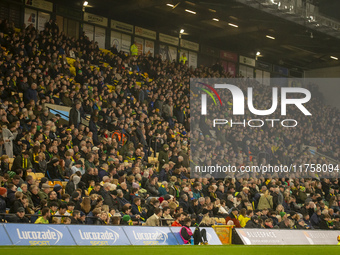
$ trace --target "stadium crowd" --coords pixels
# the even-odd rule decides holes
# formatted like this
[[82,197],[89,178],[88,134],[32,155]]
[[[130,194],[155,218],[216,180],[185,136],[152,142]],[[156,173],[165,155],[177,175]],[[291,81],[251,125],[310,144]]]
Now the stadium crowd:
[[[323,125],[312,122],[302,124],[299,132],[276,129],[266,129],[256,133],[244,133],[237,129],[224,128],[214,140],[207,124],[201,121],[190,123],[190,113],[199,109],[189,105],[190,89],[190,78],[226,78],[230,76],[219,64],[209,67],[190,68],[187,63],[163,61],[160,56],[132,55],[120,52],[114,47],[109,52],[100,50],[97,43],[90,41],[84,33],[79,39],[71,38],[59,31],[55,23],[48,23],[44,31],[39,32],[31,25],[16,33],[14,29],[5,19],[0,24],[0,96],[1,100],[0,117],[1,124],[0,219],[5,222],[34,223],[117,225],[180,226],[198,223],[202,226],[225,224],[248,228],[323,229],[340,229],[340,199],[338,178],[319,178],[315,176],[283,178],[247,175],[221,179],[191,176],[189,170],[209,157],[235,164],[258,164],[257,153],[264,150],[269,154],[272,163],[296,161],[306,162],[325,160],[314,156],[305,151],[301,153],[300,146],[303,142],[312,146],[316,146],[327,155],[339,160],[339,112],[318,101],[313,105],[316,115],[330,125]],[[71,107],[68,124],[57,114],[51,114],[45,104],[53,104]],[[192,139],[206,143],[208,147],[196,148],[192,162],[189,158]],[[212,143],[219,143],[221,152],[208,150]],[[303,132],[308,132],[307,141],[303,141]],[[33,177],[39,173],[44,176],[39,180]],[[265,103],[267,95],[265,90],[262,94]],[[190,138],[190,125],[195,127]],[[89,118],[88,126],[84,124],[84,118]]]

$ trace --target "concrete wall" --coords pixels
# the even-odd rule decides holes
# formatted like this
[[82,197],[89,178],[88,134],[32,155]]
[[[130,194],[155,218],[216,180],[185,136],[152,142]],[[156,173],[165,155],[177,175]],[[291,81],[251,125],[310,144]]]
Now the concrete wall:
[[326,68],[316,69],[308,71],[305,71],[305,78],[340,78],[340,66],[335,66],[337,67],[332,67]]

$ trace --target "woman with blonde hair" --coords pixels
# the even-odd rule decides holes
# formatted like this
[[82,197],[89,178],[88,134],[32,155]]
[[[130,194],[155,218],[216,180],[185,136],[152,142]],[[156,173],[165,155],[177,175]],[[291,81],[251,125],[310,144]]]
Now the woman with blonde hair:
[[46,157],[45,153],[41,152],[38,155],[38,163],[36,167],[36,172],[45,173],[46,173],[47,165],[47,163],[45,159]]
[[91,210],[91,199],[88,197],[84,197],[82,202],[80,204],[81,208],[81,212],[82,211],[87,215]]
[[208,214],[206,214],[201,221],[199,225],[201,227],[212,227],[210,226],[214,225],[215,221],[212,217],[211,219]]

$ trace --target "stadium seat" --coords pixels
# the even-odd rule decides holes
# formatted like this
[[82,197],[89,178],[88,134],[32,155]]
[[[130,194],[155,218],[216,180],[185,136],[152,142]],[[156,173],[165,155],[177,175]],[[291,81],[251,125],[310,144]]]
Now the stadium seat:
[[35,173],[36,179],[40,181],[41,179],[42,178],[46,176],[42,173]]
[[32,176],[35,181],[37,178],[35,173],[33,172],[28,172],[27,174],[28,176]]
[[60,181],[54,181],[54,186],[58,184],[58,185],[62,186],[62,182]]

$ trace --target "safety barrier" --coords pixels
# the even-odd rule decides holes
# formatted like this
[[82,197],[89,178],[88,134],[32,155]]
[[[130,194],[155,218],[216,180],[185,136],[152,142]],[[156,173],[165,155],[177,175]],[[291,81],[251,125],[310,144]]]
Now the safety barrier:
[[336,245],[338,242],[337,237],[340,233],[340,231],[322,230],[301,230],[267,229],[236,229],[236,232],[242,241],[246,245]]
[[[59,245],[63,246],[86,245],[180,245],[184,242],[179,235],[180,227],[157,227],[135,226],[118,226],[78,225],[62,225],[40,224],[0,224],[0,246],[11,245],[37,246],[44,245]],[[204,228],[206,231],[209,244],[216,245],[222,245],[213,228]]]

